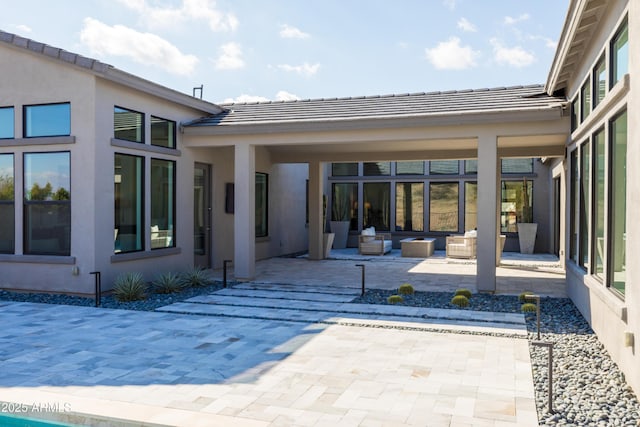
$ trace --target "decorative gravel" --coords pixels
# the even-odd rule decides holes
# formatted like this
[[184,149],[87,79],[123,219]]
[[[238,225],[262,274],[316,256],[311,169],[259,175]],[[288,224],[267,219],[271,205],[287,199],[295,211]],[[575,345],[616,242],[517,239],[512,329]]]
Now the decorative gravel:
[[[531,344],[537,339],[536,313],[527,313],[526,317],[535,391],[536,403],[540,425],[619,426],[640,426],[640,403],[626,382],[623,374],[612,360],[585,320],[570,300],[565,298],[541,298],[541,341],[553,342],[554,369],[553,374],[553,413],[548,412],[548,349]],[[215,282],[206,287],[190,288],[174,294],[150,294],[147,300],[125,303],[118,302],[111,296],[102,296],[101,306],[107,308],[152,311],[159,307],[188,299],[195,296],[212,293],[222,288],[222,282]],[[94,298],[32,293],[17,293],[0,290],[0,300],[90,306],[94,306]],[[518,313],[521,306],[517,296],[499,296],[484,294],[474,294],[469,302],[468,310]],[[450,303],[453,294],[440,292],[417,292],[412,295],[403,295],[404,301],[398,305],[453,309],[460,309]],[[355,298],[352,302],[367,304],[387,304],[387,297],[395,292],[370,288],[362,297]]]

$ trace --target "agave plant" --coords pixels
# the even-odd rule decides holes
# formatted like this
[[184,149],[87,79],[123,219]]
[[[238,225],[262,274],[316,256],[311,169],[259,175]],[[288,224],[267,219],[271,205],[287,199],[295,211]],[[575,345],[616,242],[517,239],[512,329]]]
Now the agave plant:
[[115,297],[118,301],[123,302],[142,300],[146,299],[147,284],[144,282],[142,274],[138,273],[126,273],[118,276],[115,281],[113,291]]
[[195,267],[190,270],[182,274],[182,282],[184,286],[191,287],[203,287],[208,285],[211,283],[211,279],[207,271],[201,267]]
[[152,287],[156,293],[165,294],[173,293],[178,292],[184,288],[184,283],[179,275],[171,272],[167,272],[160,275],[152,282]]

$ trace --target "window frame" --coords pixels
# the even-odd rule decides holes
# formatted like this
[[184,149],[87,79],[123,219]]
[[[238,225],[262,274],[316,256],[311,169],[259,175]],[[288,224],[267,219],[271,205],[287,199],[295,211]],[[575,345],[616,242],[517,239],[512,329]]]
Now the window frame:
[[[68,101],[65,102],[45,103],[39,104],[35,104],[23,105],[22,108],[23,117],[22,118],[22,126],[23,138],[42,138],[64,136],[71,136],[71,126],[72,122],[71,111],[71,103]],[[64,133],[40,134],[34,135],[30,135],[28,131],[29,126],[28,122],[29,118],[28,110],[32,108],[45,107],[58,106],[61,105],[68,105],[68,132]]]
[[[255,230],[255,238],[265,238],[269,236],[269,174],[261,172],[255,172],[255,213],[256,217]],[[258,223],[257,219],[258,215],[258,197],[259,197],[257,189],[258,185],[258,176],[264,176],[264,190],[262,194],[264,201],[264,206],[262,218],[263,226],[261,230],[258,230]]]
[[[592,72],[593,76],[592,77],[592,110],[596,108],[604,99],[607,93],[607,74],[608,76],[606,58],[603,53],[594,66]],[[600,76],[604,73],[603,90],[602,97],[600,97],[600,82],[601,84]],[[599,68],[603,66],[603,71],[598,73]]]
[[[177,122],[172,120],[167,119],[154,115],[150,115],[150,130],[151,132],[150,145],[160,147],[171,149],[177,149],[177,134],[176,130],[177,126]],[[153,130],[154,126],[154,121],[159,122],[157,121],[165,122],[172,125],[172,130],[168,137],[168,141],[172,141],[172,145],[168,146],[163,145],[159,144],[154,144],[154,134]]]
[[[0,106],[0,111],[3,110],[11,110],[11,120],[10,124],[11,128],[11,136],[4,137],[0,136],[0,141],[1,140],[6,140],[15,139],[15,107],[13,106]],[[1,126],[0,128],[0,134],[1,136]]]
[[580,89],[580,123],[584,122],[590,114],[592,110],[591,89],[591,75],[589,74]]
[[[113,119],[114,117],[113,126],[113,132],[114,138],[119,140],[132,142],[134,143],[145,144],[146,140],[145,130],[146,124],[146,117],[145,113],[131,109],[119,106],[120,105],[114,105],[113,110]],[[121,138],[117,136],[116,131],[116,126],[115,119],[116,109],[124,110],[126,112],[135,113],[141,115],[140,132],[140,140],[135,140],[127,138]]]
[[[422,233],[425,231],[424,222],[424,201],[425,181],[395,181],[395,195],[394,199],[395,215],[395,219],[394,230],[397,232],[413,232]],[[398,189],[403,186],[403,191],[406,186],[410,186],[410,192],[411,196],[409,199],[411,203],[410,206],[411,211],[409,217],[414,218],[414,205],[416,202],[418,206],[422,205],[422,210],[419,227],[415,227],[412,218],[411,221],[411,228],[407,229],[398,225],[399,209],[398,197],[399,193]],[[414,202],[412,195],[414,185],[422,186],[420,194],[420,200]],[[405,224],[407,224],[407,214],[404,212]]]
[[[15,194],[16,184],[15,175],[16,169],[15,167],[16,157],[14,153],[0,153],[0,157],[5,156],[11,156],[11,179],[13,187],[11,196],[13,197],[10,199],[6,199],[0,198],[0,205],[5,206],[10,206],[9,210],[11,219],[12,219],[10,230],[8,231],[7,235],[11,237],[11,247],[5,251],[0,248],[0,254],[15,254],[15,205],[16,207],[15,198]],[[2,227],[7,226],[6,222],[3,222]]]
[[[458,233],[460,224],[459,225],[460,207],[460,183],[463,181],[430,181],[429,184],[429,226],[428,231],[431,233]],[[455,228],[449,229],[434,230],[433,227],[432,214],[433,216],[433,205],[432,205],[434,201],[432,188],[435,186],[440,186],[442,185],[455,185],[457,188],[455,200],[456,200],[455,223]]]
[[[609,58],[609,91],[621,80],[623,76],[629,72],[629,56],[628,58],[629,52],[628,16],[625,17],[617,28],[609,44],[610,53]],[[618,41],[624,32],[626,32],[627,41],[626,42],[627,55],[626,70],[627,72],[618,77],[618,53],[619,49],[615,49],[615,45]]]
[[[334,177],[351,177],[358,176],[359,174],[358,170],[359,166],[358,162],[332,162],[331,165],[331,176]],[[355,165],[355,174],[337,174],[336,171],[336,165],[351,165]],[[349,166],[345,167],[349,168]]]
[[[615,276],[616,270],[614,264],[617,256],[616,249],[612,244],[617,241],[615,234],[616,218],[616,203],[618,200],[617,196],[620,192],[621,184],[616,178],[615,171],[619,170],[618,165],[616,163],[618,151],[616,150],[615,123],[617,120],[624,116],[627,128],[625,140],[625,160],[624,191],[621,198],[624,205],[622,211],[623,211],[624,229],[623,236],[626,236],[626,199],[628,186],[626,177],[628,145],[628,116],[626,107],[612,116],[608,122],[608,140],[605,141],[605,149],[609,151],[606,161],[607,172],[605,172],[607,183],[606,192],[608,193],[607,202],[605,206],[607,210],[605,228],[606,243],[605,271],[606,285],[609,290],[619,297],[624,298],[626,291],[626,279],[622,291],[615,286]],[[626,251],[624,247],[622,249],[623,259],[626,265]],[[626,246],[626,238],[622,237],[622,244]]]
[[[167,220],[167,229],[158,231],[165,231],[166,235],[165,238],[171,238],[171,241],[169,245],[154,247],[153,239],[151,239],[150,249],[152,250],[176,247],[176,217],[177,213],[176,204],[176,178],[177,162],[174,160],[151,157],[150,162],[150,177],[149,175],[150,188],[149,201],[151,205],[150,208],[151,219],[153,220],[154,214],[154,177],[153,172],[154,166],[154,162],[164,162],[172,165],[170,179],[171,177],[171,190],[168,196],[172,199],[169,206],[171,211],[169,215],[170,220]],[[151,234],[155,232],[151,230],[152,225],[151,220],[149,229]]]
[[139,230],[140,247],[132,250],[122,250],[122,248],[116,249],[116,242],[121,236],[117,236],[114,240],[113,253],[117,255],[120,254],[135,253],[145,251],[145,240],[146,220],[145,188],[146,190],[145,169],[145,156],[130,154],[119,152],[114,153],[114,225],[113,223],[114,230],[120,230],[121,224],[117,223],[118,219],[116,202],[118,199],[118,194],[115,189],[115,185],[118,184],[115,180],[115,176],[116,156],[121,156],[140,160],[140,171],[136,173],[136,181],[139,175],[140,182],[136,184],[140,190],[140,194],[137,194],[136,203],[139,199],[139,204],[140,212],[136,212],[136,216],[138,216],[140,220],[140,224],[136,224],[136,239]]
[[[24,152],[22,156],[23,166],[22,176],[23,198],[23,224],[22,228],[23,252],[26,255],[68,256],[70,256],[71,250],[72,206],[72,181],[71,170],[72,166],[71,157],[71,151],[66,150],[60,151],[30,152]],[[27,198],[28,192],[26,188],[28,179],[26,177],[28,171],[27,164],[27,158],[31,156],[40,155],[49,155],[52,154],[67,154],[68,161],[69,185],[68,193],[70,198],[62,200],[33,200]],[[30,223],[29,218],[30,210],[28,206],[55,206],[68,206],[68,211],[69,221],[67,228],[66,236],[69,243],[69,248],[65,251],[49,251],[45,250],[41,251],[31,249],[31,245],[28,238],[31,234],[28,229]]]

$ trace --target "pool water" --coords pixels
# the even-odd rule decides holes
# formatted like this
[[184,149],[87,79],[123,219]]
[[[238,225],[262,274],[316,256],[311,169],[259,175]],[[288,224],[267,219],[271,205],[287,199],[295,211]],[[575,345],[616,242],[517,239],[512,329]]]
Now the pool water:
[[5,414],[0,414],[0,427],[73,427],[76,425],[43,420],[37,420],[37,419],[21,417],[13,415]]

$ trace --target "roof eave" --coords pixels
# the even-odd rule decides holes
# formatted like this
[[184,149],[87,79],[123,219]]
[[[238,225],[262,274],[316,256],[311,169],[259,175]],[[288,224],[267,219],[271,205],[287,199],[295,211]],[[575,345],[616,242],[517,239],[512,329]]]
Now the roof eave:
[[182,124],[183,133],[189,135],[235,135],[265,133],[285,133],[305,131],[346,131],[350,130],[430,126],[465,125],[552,120],[557,120],[562,118],[566,102],[556,102],[544,107],[538,107],[514,109],[495,109],[482,111],[433,113],[399,116],[386,116],[351,118],[335,118],[310,120],[272,121],[210,125],[202,124]]

